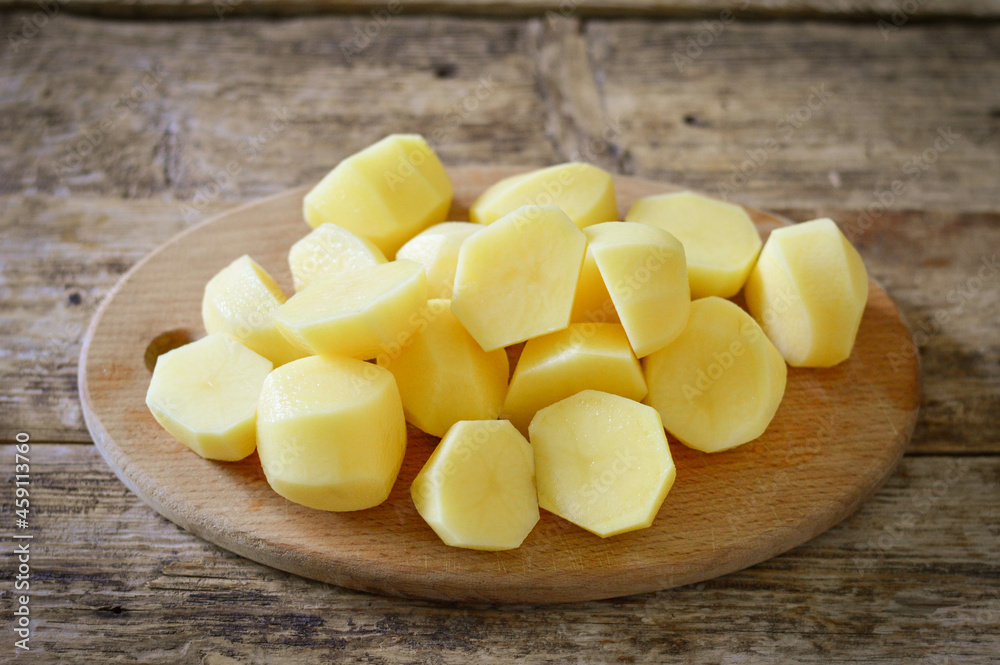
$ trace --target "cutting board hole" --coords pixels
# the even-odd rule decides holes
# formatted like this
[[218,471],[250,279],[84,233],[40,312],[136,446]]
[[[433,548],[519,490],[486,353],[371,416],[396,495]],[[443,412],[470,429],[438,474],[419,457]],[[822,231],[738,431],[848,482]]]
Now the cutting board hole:
[[146,348],[144,358],[145,364],[148,370],[152,372],[156,364],[157,358],[161,355],[169,351],[189,343],[194,340],[194,335],[191,330],[183,329],[174,329],[160,334],[155,337]]

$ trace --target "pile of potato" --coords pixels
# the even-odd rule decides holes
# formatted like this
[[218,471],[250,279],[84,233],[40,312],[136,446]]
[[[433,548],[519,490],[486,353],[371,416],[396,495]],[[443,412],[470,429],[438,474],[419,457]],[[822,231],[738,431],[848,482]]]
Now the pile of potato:
[[[711,454],[759,438],[773,418],[786,388],[786,365],[827,368],[849,358],[867,297],[868,279],[860,257],[831,220],[821,219],[775,230],[765,245],[743,208],[685,191],[638,200],[620,222],[612,177],[590,164],[568,163],[504,179],[483,192],[470,211],[471,222],[447,221],[454,191],[445,169],[422,136],[392,135],[341,162],[304,198],[304,216],[313,231],[292,246],[288,256],[296,292],[290,298],[250,256],[241,256],[208,282],[201,309],[207,336],[158,358],[146,401],[158,423],[204,458],[233,462],[257,451],[268,482],[284,498],[312,508],[333,511],[363,510],[387,499],[404,459],[407,423],[442,439],[409,489],[418,512],[447,545],[488,550],[516,549],[530,533],[542,507],[602,537],[650,526],[677,475],[665,432],[689,447]],[[524,343],[511,378],[506,348]],[[749,313],[729,300],[743,290]]]

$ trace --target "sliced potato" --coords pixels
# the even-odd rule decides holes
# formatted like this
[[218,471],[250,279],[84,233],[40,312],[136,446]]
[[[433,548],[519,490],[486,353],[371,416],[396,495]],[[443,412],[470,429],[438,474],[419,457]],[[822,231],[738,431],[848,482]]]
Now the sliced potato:
[[411,260],[423,265],[427,274],[429,299],[452,299],[459,249],[467,237],[484,228],[482,225],[465,222],[445,222],[433,226],[413,237],[397,253],[397,258]]
[[354,511],[376,506],[387,498],[400,469],[406,446],[406,429],[400,398],[392,374],[373,364],[346,357],[324,358],[315,356],[288,363],[270,374],[264,383],[257,411],[258,453],[267,481],[276,492],[291,501],[313,508],[330,511]]
[[475,201],[470,209],[470,221],[482,224],[491,224],[523,205],[558,206],[580,229],[592,224],[619,219],[614,186],[610,174],[595,166],[583,163],[565,163],[504,179],[492,186]]
[[784,393],[787,370],[784,360],[754,320],[736,304],[716,296],[693,301],[688,323],[681,335],[667,346],[644,359],[643,363],[649,391],[646,402],[658,411],[667,430],[687,446],[705,452],[715,452],[729,449],[756,439],[763,433],[775,415]]
[[530,424],[530,439],[534,453],[539,506],[601,537],[606,537],[650,526],[674,481],[676,473],[659,415],[652,408],[620,396],[594,391],[584,391],[539,411]]
[[450,301],[435,299],[428,302],[418,315],[419,326],[412,336],[398,348],[378,355],[377,364],[388,369],[396,379],[407,421],[430,435],[441,437],[459,420],[488,420],[496,418],[503,404],[509,373],[508,359],[504,349],[485,352],[450,311]]
[[868,296],[868,276],[860,255],[830,218],[816,220],[778,229],[772,232],[747,283],[745,292],[748,309],[790,365],[798,367],[830,367],[846,360],[851,354]]
[[146,397],[146,403],[154,417],[168,432],[195,452],[205,458],[226,461],[240,460],[253,453],[256,447],[255,423],[257,402],[265,379],[272,368],[271,361],[249,349],[225,333],[216,333],[158,356]]
[[602,324],[571,324],[567,329],[529,340],[524,346],[504,401],[501,417],[509,419],[522,433],[527,433],[529,424],[537,411],[584,390],[596,390],[619,395],[638,401],[644,398],[647,391],[641,367],[633,352],[623,328],[619,324],[606,323]]
[[586,238],[562,211],[555,207],[524,206],[466,239],[460,248],[452,307],[453,312],[485,351],[490,351],[568,326],[576,287],[586,247]]
[[289,263],[296,291],[300,291],[318,277],[350,271],[385,263],[386,259],[381,250],[368,240],[332,223],[323,223],[292,246],[289,252]]
[[508,421],[459,421],[446,434],[413,482],[410,494],[418,512],[446,544],[456,547],[492,551],[507,550],[519,547],[539,520],[539,513],[534,480],[534,466],[531,446]]

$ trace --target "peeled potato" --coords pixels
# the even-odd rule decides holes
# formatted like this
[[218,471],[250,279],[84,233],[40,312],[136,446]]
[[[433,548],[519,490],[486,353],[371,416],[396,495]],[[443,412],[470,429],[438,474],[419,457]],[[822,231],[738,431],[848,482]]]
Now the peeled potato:
[[459,250],[466,238],[485,227],[481,225],[464,222],[445,222],[433,226],[416,235],[400,248],[396,255],[397,259],[405,259],[414,261],[424,266],[427,275],[429,299],[452,299]]
[[485,352],[452,314],[449,301],[435,299],[428,302],[418,315],[419,327],[400,347],[378,356],[378,364],[388,369],[396,379],[407,421],[428,434],[441,437],[459,420],[487,420],[496,418],[503,403],[509,372],[507,355],[503,349]]
[[326,358],[315,356],[288,363],[270,374],[264,382],[257,411],[258,453],[267,481],[276,492],[291,501],[313,508],[331,511],[354,511],[376,506],[387,498],[400,469],[406,446],[406,429],[400,398],[392,375],[384,369],[370,363],[346,357]]
[[860,256],[831,219],[818,219],[812,221],[777,229],[772,232],[747,282],[745,292],[748,309],[790,365],[798,367],[830,367],[848,359],[852,350],[868,296],[868,275]]
[[571,321],[575,323],[620,323],[620,318],[615,308],[606,284],[601,275],[592,251],[588,246],[578,281],[571,314]]
[[659,227],[673,234],[683,245],[686,256],[692,299],[714,296],[726,298],[734,296],[743,285],[761,248],[760,236],[747,212],[740,206],[709,198],[689,191],[638,199],[625,217],[627,221],[639,222]]
[[232,461],[243,459],[254,452],[256,445],[255,425],[257,402],[263,384],[272,367],[272,362],[247,348],[225,333],[216,333],[158,356],[146,398],[146,403],[154,417],[168,432],[202,457],[215,460]]
[[567,329],[529,340],[524,346],[504,401],[501,417],[509,419],[521,432],[527,433],[529,424],[537,411],[584,390],[596,390],[619,395],[638,401],[645,397],[647,390],[641,368],[631,348],[624,330],[620,325],[609,323],[597,324],[572,324]]
[[243,255],[213,277],[206,285],[202,303],[202,317],[206,332],[210,334],[222,332],[229,334],[253,351],[269,359],[276,366],[306,356],[308,352],[294,345],[283,336],[271,317],[276,309],[286,301],[286,296],[270,275],[248,255]]
[[323,223],[292,246],[289,252],[289,263],[296,291],[300,291],[312,281],[319,277],[368,267],[386,262],[385,256],[375,245],[368,240],[332,223]]
[[305,219],[314,228],[326,222],[332,222],[370,240],[389,258],[410,238],[427,227],[445,220],[451,204],[453,189],[444,167],[421,135],[393,134],[345,159],[306,195],[303,203]]
[[601,537],[606,537],[650,526],[674,481],[676,473],[659,415],[652,408],[620,396],[587,390],[538,411],[530,426],[530,439],[534,454],[539,506]]
[[507,550],[519,547],[538,521],[539,513],[534,481],[534,468],[532,448],[520,433],[507,421],[459,421],[448,431],[411,485],[411,496],[418,512],[444,542],[450,546],[491,551]]
[[643,357],[664,346],[680,334],[687,320],[690,297],[684,250],[676,238],[659,228],[630,222],[609,222],[585,228],[588,245],[636,356]]
[[595,166],[583,163],[566,163],[507,178],[493,185],[476,200],[470,209],[470,218],[472,222],[489,225],[523,205],[558,206],[580,229],[592,224],[619,219],[614,186],[610,174]]
[[272,317],[284,336],[297,345],[314,353],[328,356],[341,355],[364,359],[374,358],[404,341],[419,324],[415,316],[426,303],[426,278],[422,266],[411,261],[399,260],[350,272],[331,275],[317,279],[275,311]]
[[741,445],[759,437],[772,420],[784,394],[787,368],[780,354],[753,319],[736,304],[718,297],[709,297],[692,302],[688,323],[681,335],[667,346],[644,359],[643,363],[649,392],[645,401],[659,412],[665,428],[687,446],[705,452],[717,452]]
[[523,206],[466,239],[459,252],[452,311],[485,351],[490,351],[568,326],[577,282],[586,247],[586,238],[562,211],[555,207]]

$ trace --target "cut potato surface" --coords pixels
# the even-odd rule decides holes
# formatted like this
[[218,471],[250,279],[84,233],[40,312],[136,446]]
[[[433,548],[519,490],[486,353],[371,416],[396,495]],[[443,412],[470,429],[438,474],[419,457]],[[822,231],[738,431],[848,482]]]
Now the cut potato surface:
[[524,346],[503,405],[502,417],[508,419],[523,433],[527,433],[530,422],[538,410],[584,390],[596,390],[614,394],[638,401],[644,398],[647,391],[644,376],[623,328],[617,324],[608,323],[598,324],[571,324],[567,329],[529,340]]
[[249,349],[225,333],[216,333],[158,356],[146,398],[146,404],[157,421],[172,435],[202,457],[215,460],[234,461],[242,459],[254,452],[256,445],[255,427],[257,403],[265,379],[272,368],[271,361]]
[[601,537],[606,537],[650,526],[674,481],[676,471],[660,419],[656,410],[626,398],[597,391],[584,391],[539,411],[530,425],[530,439],[534,454],[539,506]]
[[680,334],[687,320],[690,296],[684,250],[679,241],[667,232],[655,227],[631,222],[609,222],[588,227],[584,232],[600,273],[608,290],[615,309],[636,355],[643,357],[664,346]]
[[449,300],[429,300],[419,314],[420,326],[409,339],[397,349],[377,356],[378,364],[388,369],[396,379],[407,421],[428,434],[441,437],[459,420],[487,420],[496,418],[500,412],[506,391],[509,372],[508,357],[503,349],[485,352],[451,312]]
[[308,352],[289,342],[281,333],[272,318],[274,311],[286,301],[286,296],[270,275],[248,255],[243,255],[214,276],[206,285],[202,303],[202,320],[207,333],[227,333],[252,350],[272,361],[275,366],[306,356]]
[[300,291],[318,277],[350,271],[385,263],[386,259],[381,250],[368,240],[332,223],[323,223],[292,246],[289,252],[289,263],[296,291]]
[[472,222],[489,225],[523,205],[558,206],[580,229],[592,224],[619,219],[612,177],[607,172],[593,165],[582,163],[566,163],[507,178],[493,185],[476,200],[470,209],[470,218]]
[[427,302],[426,278],[422,266],[412,261],[399,260],[349,272],[319,278],[291,298],[274,312],[273,318],[283,335],[297,345],[314,353],[328,356],[341,355],[364,359],[374,358],[381,353],[389,352],[405,341],[420,322],[415,315]]
[[638,199],[625,217],[627,221],[639,222],[659,227],[673,234],[685,248],[692,299],[714,296],[726,298],[736,295],[743,286],[761,248],[760,236],[747,212],[740,206],[710,198],[690,192],[682,192]]
[[534,466],[532,448],[520,433],[507,421],[459,421],[448,431],[411,485],[411,496],[419,514],[448,546],[491,551],[507,550],[519,547],[539,520],[539,512],[534,480]]
[[800,367],[830,367],[847,359],[851,353],[868,296],[868,276],[861,257],[831,219],[819,219],[773,230],[747,282],[745,292],[748,309],[790,365]]
[[692,302],[688,323],[681,335],[669,345],[643,360],[649,393],[645,401],[658,411],[667,430],[687,446],[704,452],[717,452],[741,445],[759,437],[774,417],[785,390],[787,368],[780,354],[755,321],[734,303],[717,297],[709,297]]
[[452,299],[459,250],[466,238],[485,227],[481,225],[467,222],[445,222],[433,226],[423,231],[408,241],[397,253],[397,259],[405,259],[414,261],[424,266],[428,282],[428,297],[434,299]]
[[315,228],[326,222],[334,223],[372,241],[389,259],[410,238],[427,227],[444,221],[450,208],[453,195],[452,185],[440,161],[423,137],[416,135],[394,134],[345,159],[305,196],[303,206],[306,221]]
[[586,237],[558,207],[524,206],[469,237],[461,246],[456,273],[452,311],[485,351],[490,351],[568,327],[576,287],[586,248]]
[[571,321],[575,323],[620,323],[620,318],[615,308],[606,284],[601,275],[592,251],[588,246],[578,281],[571,314]]
[[376,506],[387,498],[400,468],[406,447],[406,427],[399,395],[392,374],[376,365],[352,358],[323,358],[314,356],[289,363],[270,374],[264,382],[257,411],[258,453],[267,481],[277,493],[294,502],[313,508],[331,511],[354,511]]

